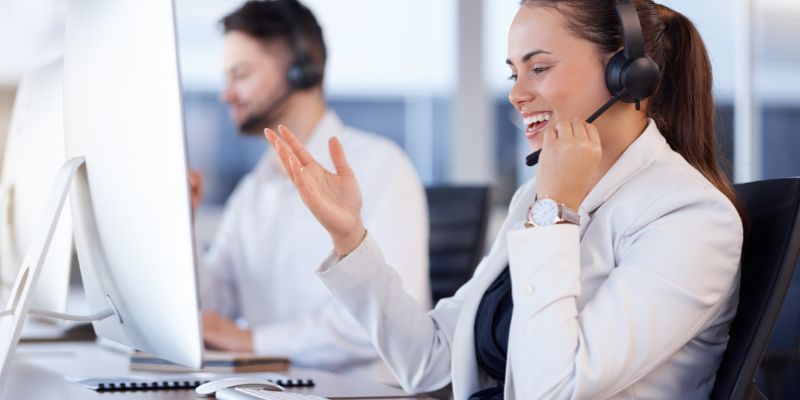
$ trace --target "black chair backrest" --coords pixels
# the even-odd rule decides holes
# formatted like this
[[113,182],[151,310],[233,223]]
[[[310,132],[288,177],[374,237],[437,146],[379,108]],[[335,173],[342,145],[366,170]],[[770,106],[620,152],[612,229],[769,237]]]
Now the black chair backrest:
[[479,186],[447,187],[442,186],[426,188],[428,201],[430,225],[430,240],[429,244],[430,260],[430,274],[433,303],[442,298],[450,296],[471,277],[475,268],[483,256],[486,232],[489,214],[489,187]]
[[768,180],[734,185],[747,214],[746,230],[741,263],[741,286],[738,310],[730,331],[730,339],[727,349],[717,373],[715,385],[711,395],[711,399],[750,399],[756,389],[754,381],[756,372],[763,356],[792,277],[800,252],[800,224],[797,219],[800,208],[800,178]]

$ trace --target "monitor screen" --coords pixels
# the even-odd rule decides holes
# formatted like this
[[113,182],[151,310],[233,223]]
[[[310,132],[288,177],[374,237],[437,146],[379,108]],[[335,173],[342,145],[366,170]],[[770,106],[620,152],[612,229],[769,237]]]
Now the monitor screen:
[[[0,181],[0,294],[0,304],[6,304],[12,287],[36,228],[40,228],[42,215],[58,170],[64,162],[63,95],[63,64],[60,58],[25,74],[19,85],[12,114]],[[30,307],[58,312],[66,311],[72,252],[72,237],[71,216],[67,204],[61,215],[37,283],[31,294]]]
[[75,244],[89,308],[93,313],[109,307],[116,309],[116,316],[94,322],[95,331],[100,336],[196,369],[201,366],[202,340],[198,308],[195,258],[185,138],[173,2],[161,0],[71,0],[67,9],[64,69],[64,113],[66,158],[85,157],[85,164],[75,177],[70,196]]

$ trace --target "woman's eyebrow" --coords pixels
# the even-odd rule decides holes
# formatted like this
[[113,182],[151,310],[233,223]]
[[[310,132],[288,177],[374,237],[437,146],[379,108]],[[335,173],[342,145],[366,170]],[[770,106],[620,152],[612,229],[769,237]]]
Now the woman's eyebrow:
[[[531,58],[537,55],[542,54],[551,54],[550,52],[543,50],[538,49],[529,52],[525,54],[522,58],[522,62],[526,62]],[[510,59],[506,59],[506,64],[510,65],[514,65],[512,61]]]

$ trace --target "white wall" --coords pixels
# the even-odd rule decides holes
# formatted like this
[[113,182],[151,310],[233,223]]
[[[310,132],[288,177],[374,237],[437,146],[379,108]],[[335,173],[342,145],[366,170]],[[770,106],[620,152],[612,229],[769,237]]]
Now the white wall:
[[[332,95],[367,95],[374,96],[439,93],[450,91],[455,83],[453,71],[456,66],[456,42],[457,0],[335,0],[304,0],[322,26],[329,52],[329,60],[326,75],[326,89]],[[176,0],[182,73],[186,88],[218,90],[223,82],[221,61],[222,33],[217,23],[224,15],[232,11],[243,2],[236,0]]]

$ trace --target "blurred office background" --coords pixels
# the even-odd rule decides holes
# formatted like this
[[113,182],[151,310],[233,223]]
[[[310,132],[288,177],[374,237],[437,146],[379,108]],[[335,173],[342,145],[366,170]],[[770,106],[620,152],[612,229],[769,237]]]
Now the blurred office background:
[[[306,0],[323,27],[330,54],[325,87],[331,105],[348,124],[386,136],[406,149],[426,185],[472,183],[491,184],[496,211],[491,226],[497,227],[513,191],[534,172],[522,164],[527,150],[516,113],[507,100],[509,70],[505,64],[507,31],[519,3],[515,0],[409,0],[404,2],[359,0]],[[708,46],[714,69],[720,147],[728,160],[727,171],[741,180],[800,175],[800,158],[794,156],[795,149],[800,149],[800,139],[793,128],[800,122],[800,26],[795,22],[800,16],[800,2],[789,0],[760,0],[753,2],[666,0],[666,4],[689,16],[698,26]],[[177,11],[187,126],[191,165],[205,173],[207,183],[204,214],[212,227],[214,211],[220,208],[240,177],[252,167],[267,146],[262,138],[238,135],[218,95],[223,83],[221,56],[222,35],[217,21],[241,2],[237,0],[177,0]],[[747,88],[752,89],[754,103],[742,105],[754,113],[743,113],[742,132],[752,126],[752,135],[735,146],[734,111],[735,96],[748,95]],[[754,60],[752,71],[738,69],[747,58]],[[751,38],[752,54],[747,54],[743,36]],[[741,28],[746,21],[752,23],[752,32]],[[734,158],[734,147],[741,153]]]
[[[492,226],[496,227],[515,188],[533,173],[522,162],[527,151],[516,114],[507,100],[506,33],[518,5],[518,0],[304,0],[321,22],[329,50],[325,87],[332,108],[338,112],[346,123],[390,138],[406,149],[425,184],[491,184],[495,209]],[[714,91],[718,107],[719,144],[730,163],[726,170],[739,181],[800,175],[800,75],[800,0],[665,0],[661,2],[687,15],[697,24],[709,49],[715,73]],[[238,0],[175,0],[190,164],[206,176],[206,195],[198,220],[201,242],[211,238],[220,209],[240,178],[252,168],[267,147],[262,137],[246,137],[238,134],[219,95],[224,79],[221,63],[222,41],[219,19],[242,3]],[[15,88],[28,55],[6,54],[0,54],[0,135],[5,135]],[[57,26],[64,1],[43,0],[23,14],[48,12],[52,26]],[[782,325],[785,345],[800,349],[800,318],[793,318]],[[0,48],[13,47],[14,34],[0,24]],[[58,38],[58,29],[39,26],[36,34]],[[791,291],[786,304],[800,303],[800,293]],[[741,123],[738,133],[734,123],[737,112]]]
[[[519,3],[515,0],[408,0],[401,2],[385,0],[306,0],[323,27],[330,54],[325,85],[330,104],[348,124],[386,136],[405,148],[426,184],[489,183],[494,187],[494,205],[505,206],[516,187],[532,174],[522,163],[526,150],[516,114],[507,100],[506,33]],[[800,140],[794,133],[800,119],[800,45],[800,2],[794,0],[706,1],[664,0],[666,4],[689,16],[698,26],[708,46],[714,68],[720,144],[731,163],[727,170],[752,179],[800,175],[800,158],[794,156],[794,149],[800,149]],[[266,147],[263,138],[240,136],[231,122],[225,105],[218,98],[224,79],[221,64],[222,36],[218,20],[242,3],[238,0],[176,0],[176,7],[190,163],[206,175],[205,207],[221,206],[241,176],[253,166]],[[28,18],[37,23],[36,36],[53,38],[45,46],[21,55],[5,53],[0,58],[0,133],[4,134],[16,84],[28,59],[57,52],[58,23],[63,21],[64,0],[44,0],[33,5],[13,0],[26,8],[10,18]],[[752,86],[756,110],[752,140],[734,144],[734,101],[739,89]],[[742,9],[753,11],[743,19],[752,22],[753,76],[737,76],[737,66],[742,66]],[[12,48],[17,33],[0,23],[0,49]],[[733,163],[734,148],[750,155]],[[46,20],[32,15],[46,13]]]

